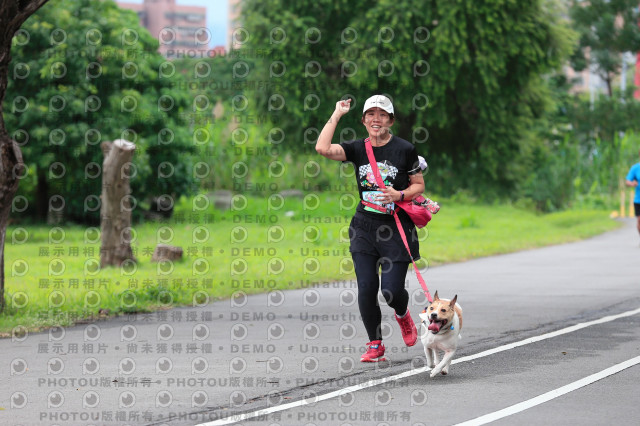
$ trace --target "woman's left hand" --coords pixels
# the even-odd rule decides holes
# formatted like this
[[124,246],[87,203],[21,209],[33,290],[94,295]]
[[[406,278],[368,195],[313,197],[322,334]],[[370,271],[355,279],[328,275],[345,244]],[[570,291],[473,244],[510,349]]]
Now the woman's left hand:
[[379,195],[377,199],[385,204],[400,200],[401,196],[400,192],[392,188],[386,187],[388,188],[381,189],[381,192],[383,192],[383,194]]

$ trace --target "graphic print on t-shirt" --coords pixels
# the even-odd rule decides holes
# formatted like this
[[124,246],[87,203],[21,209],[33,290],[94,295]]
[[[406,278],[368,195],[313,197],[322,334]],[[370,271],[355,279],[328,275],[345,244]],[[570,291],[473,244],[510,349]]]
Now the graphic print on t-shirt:
[[[359,176],[360,183],[363,188],[362,196],[365,201],[389,208],[394,209],[395,205],[394,203],[384,204],[380,201],[376,199],[382,192],[378,190],[379,188],[374,174],[370,164],[366,164],[359,167]],[[386,187],[392,187],[393,185],[388,178],[395,179],[398,172],[397,168],[385,160],[385,163],[376,162],[382,179]],[[365,207],[365,210],[380,213],[382,213],[369,207]]]

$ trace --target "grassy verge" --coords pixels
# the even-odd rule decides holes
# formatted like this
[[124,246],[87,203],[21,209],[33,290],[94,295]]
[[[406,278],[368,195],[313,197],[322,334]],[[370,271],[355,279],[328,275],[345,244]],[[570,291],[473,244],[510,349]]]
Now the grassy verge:
[[[276,289],[283,290],[331,280],[352,279],[354,275],[348,247],[348,226],[356,200],[350,196],[322,193],[308,195],[303,199],[235,198],[231,211],[221,212],[211,207],[200,211],[192,199],[183,199],[171,220],[165,223],[146,223],[135,228],[133,245],[138,263],[129,267],[99,269],[99,231],[77,226],[12,226],[8,228],[5,265],[7,309],[0,317],[0,333],[5,335],[20,325],[32,331],[54,325],[68,325],[102,316],[164,309],[177,305],[203,304],[214,300],[232,297],[238,290],[248,294]],[[422,262],[420,267],[436,265],[582,239],[618,227],[604,211],[582,210],[540,215],[505,205],[486,206],[443,201],[442,208],[425,230],[420,230]],[[151,255],[158,242],[179,246],[185,251],[183,260],[176,262],[151,263]]]

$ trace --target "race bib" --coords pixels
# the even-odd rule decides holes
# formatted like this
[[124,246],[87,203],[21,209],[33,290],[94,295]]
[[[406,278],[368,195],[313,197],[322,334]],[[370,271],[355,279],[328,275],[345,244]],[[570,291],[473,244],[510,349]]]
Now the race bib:
[[[388,204],[383,204],[382,201],[375,199],[384,193],[380,191],[363,191],[362,196],[363,194],[363,200],[373,204],[376,204],[384,208],[389,208],[394,211],[395,207],[395,203],[392,202]],[[377,213],[386,214],[382,212],[367,206],[364,207],[365,210]]]

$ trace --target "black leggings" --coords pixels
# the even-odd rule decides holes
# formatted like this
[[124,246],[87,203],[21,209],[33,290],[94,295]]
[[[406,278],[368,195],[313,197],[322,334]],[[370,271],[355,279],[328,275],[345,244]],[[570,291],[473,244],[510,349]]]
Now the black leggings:
[[[381,327],[381,311],[378,302],[378,289],[382,288],[382,293],[388,305],[393,308],[398,316],[405,315],[408,306],[409,296],[405,286],[405,281],[409,262],[391,262],[387,259],[369,254],[356,252],[352,254],[358,286],[358,302],[361,316],[370,341],[382,340]],[[381,272],[381,280],[379,279],[378,268]]]

